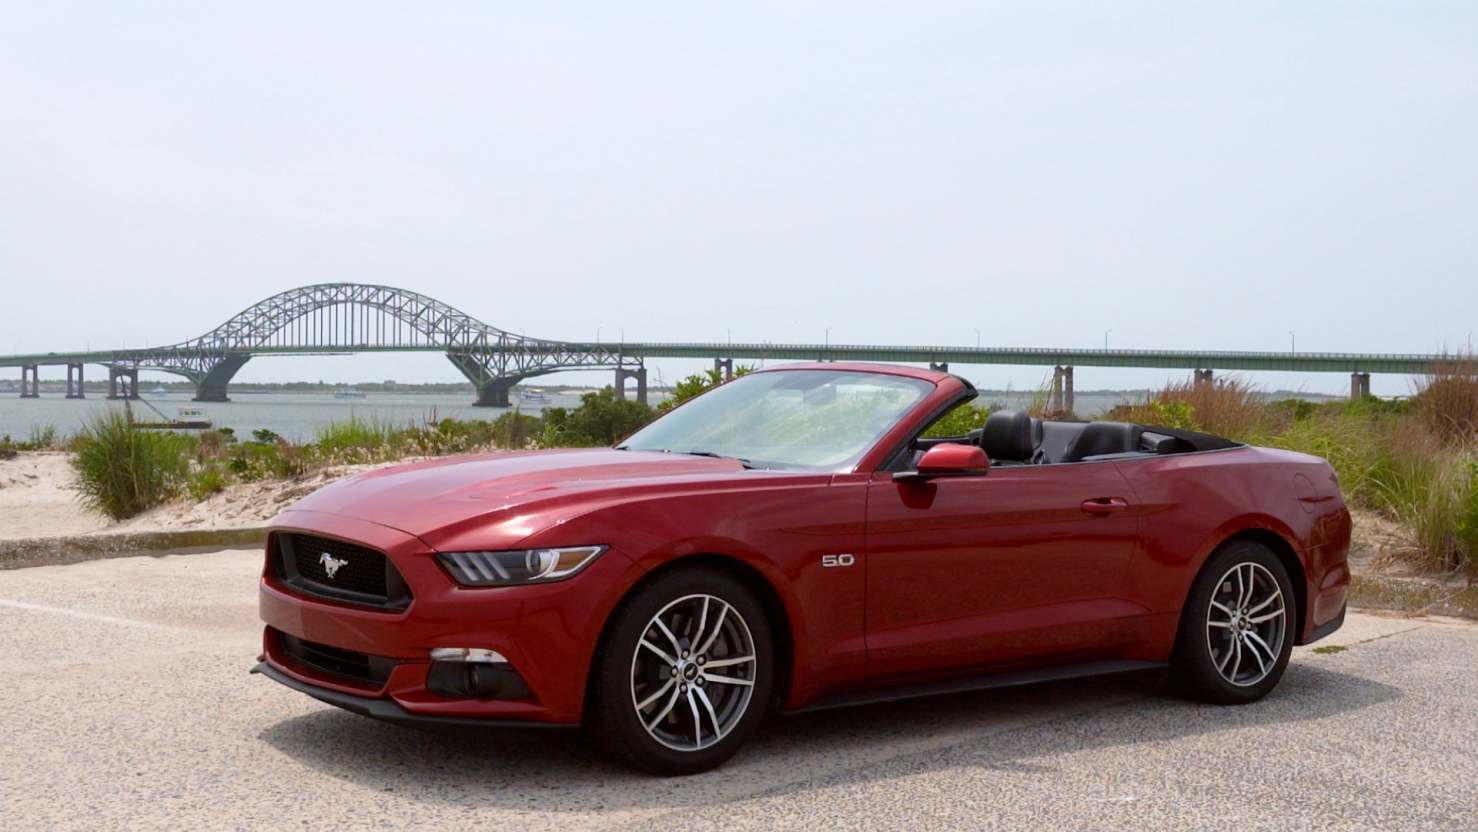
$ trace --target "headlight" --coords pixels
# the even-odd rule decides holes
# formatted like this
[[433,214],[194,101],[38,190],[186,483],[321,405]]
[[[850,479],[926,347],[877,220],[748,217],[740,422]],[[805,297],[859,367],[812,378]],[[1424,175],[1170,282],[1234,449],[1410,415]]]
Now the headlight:
[[465,552],[439,553],[438,557],[457,583],[466,586],[502,586],[559,581],[572,576],[585,567],[609,547],[603,546],[583,546],[579,547],[495,552]]

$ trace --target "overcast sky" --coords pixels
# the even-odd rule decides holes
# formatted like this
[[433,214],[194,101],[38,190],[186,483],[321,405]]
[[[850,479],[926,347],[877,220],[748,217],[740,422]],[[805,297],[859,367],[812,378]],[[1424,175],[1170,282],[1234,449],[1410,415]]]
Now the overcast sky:
[[[389,283],[433,296],[498,327],[548,338],[654,340],[949,344],[986,346],[1103,346],[1152,349],[1288,350],[1293,331],[1300,351],[1426,352],[1464,344],[1478,325],[1478,3],[803,3],[97,3],[3,1],[0,19],[0,348],[24,352],[164,344],[197,336],[270,294],[318,281]],[[455,380],[457,371],[437,355],[255,359],[240,380]],[[1079,389],[1157,384],[1172,372],[1080,368]],[[1036,386],[1043,368],[956,367],[982,387]],[[1270,386],[1347,391],[1347,376],[1259,375]],[[1376,377],[1375,392],[1406,393],[1407,379]],[[656,362],[669,382],[695,364]],[[547,383],[607,380],[604,374],[547,377]]]

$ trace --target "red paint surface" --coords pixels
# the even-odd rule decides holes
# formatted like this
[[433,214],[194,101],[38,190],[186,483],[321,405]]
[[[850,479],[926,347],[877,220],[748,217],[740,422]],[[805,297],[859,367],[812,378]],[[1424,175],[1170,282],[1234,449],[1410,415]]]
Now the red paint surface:
[[[413,713],[575,722],[581,719],[587,673],[604,623],[623,596],[652,571],[689,556],[728,559],[769,590],[786,620],[793,658],[787,708],[798,708],[829,694],[926,678],[1047,663],[1119,658],[1165,661],[1172,647],[1180,609],[1199,566],[1233,534],[1257,534],[1286,552],[1301,596],[1300,631],[1304,637],[1341,612],[1348,580],[1349,519],[1330,468],[1314,457],[1256,448],[1063,465],[997,466],[985,474],[904,483],[877,469],[898,445],[967,389],[958,379],[936,372],[901,367],[835,364],[822,369],[863,369],[927,379],[938,386],[848,474],[749,471],[733,460],[604,449],[469,456],[383,469],[333,484],[305,498],[272,522],[273,531],[303,531],[366,545],[389,555],[415,595],[409,610],[393,614],[308,598],[266,576],[261,585],[261,616],[270,627],[322,644],[404,660],[381,690],[333,682],[297,667],[267,638],[268,662],[305,682],[362,695],[388,696]],[[537,586],[469,589],[457,586],[434,559],[437,551],[498,550],[587,544],[612,547],[587,569],[568,581]],[[490,648],[505,655],[535,693],[535,701],[441,699],[424,689],[429,650],[437,646]],[[823,568],[822,555],[852,553],[854,566]]]

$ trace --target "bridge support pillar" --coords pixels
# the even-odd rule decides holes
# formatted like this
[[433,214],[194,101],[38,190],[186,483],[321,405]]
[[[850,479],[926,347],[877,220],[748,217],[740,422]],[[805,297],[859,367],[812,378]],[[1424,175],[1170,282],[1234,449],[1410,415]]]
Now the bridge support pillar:
[[935,363],[931,361],[929,364],[930,369],[936,371],[945,373],[949,373],[949,365],[947,361]]
[[1214,380],[1213,374],[1213,370],[1209,369],[1198,369],[1194,371],[1194,381],[1197,386],[1204,384],[1212,384]]
[[473,406],[480,407],[491,407],[506,408],[511,407],[510,391],[523,378],[499,378],[477,388],[478,396]]
[[121,399],[136,400],[140,398],[138,387],[138,368],[123,368],[115,366],[109,366],[109,384],[107,398],[111,400]]
[[1351,391],[1350,396],[1352,400],[1356,400],[1370,396],[1370,374],[1366,372],[1357,372],[1351,374]]
[[71,399],[80,399],[85,398],[83,387],[83,364],[67,364],[67,386],[66,398]]
[[22,365],[20,398],[39,398],[39,365]]
[[1054,371],[1049,404],[1050,408],[1056,413],[1069,414],[1074,412],[1075,401],[1074,390],[1074,367],[1058,365],[1054,367]]
[[716,358],[714,360],[714,372],[720,375],[724,381],[732,380],[734,376],[733,369],[733,358]]
[[637,383],[637,402],[644,405],[648,403],[647,388],[647,370],[643,365],[633,369],[618,366],[615,371],[615,385],[619,398],[626,399],[626,379],[635,379]]
[[229,402],[228,386],[235,373],[250,359],[251,355],[230,355],[214,363],[197,384],[194,401],[211,402]]

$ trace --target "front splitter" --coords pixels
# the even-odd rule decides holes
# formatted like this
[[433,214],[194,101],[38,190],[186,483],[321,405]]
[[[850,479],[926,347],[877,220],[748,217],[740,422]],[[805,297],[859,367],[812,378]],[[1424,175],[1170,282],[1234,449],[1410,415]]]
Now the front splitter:
[[412,713],[390,699],[365,697],[321,688],[301,681],[281,672],[264,661],[257,664],[250,672],[263,675],[279,683],[326,703],[357,714],[400,726],[432,730],[442,728],[467,728],[471,727],[533,729],[563,731],[578,729],[579,724],[553,723],[536,721],[426,715]]

